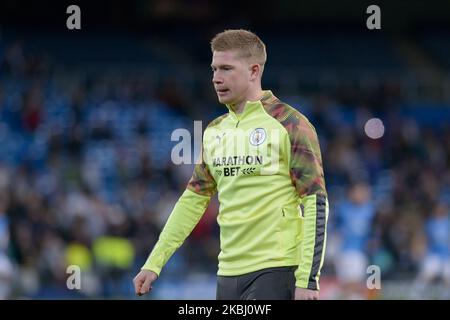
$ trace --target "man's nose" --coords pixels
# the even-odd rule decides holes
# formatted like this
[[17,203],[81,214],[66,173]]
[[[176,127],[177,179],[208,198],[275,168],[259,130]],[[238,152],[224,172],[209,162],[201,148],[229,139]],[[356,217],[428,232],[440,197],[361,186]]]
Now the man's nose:
[[216,74],[214,74],[212,80],[213,83],[215,84],[219,84],[223,83],[223,79]]

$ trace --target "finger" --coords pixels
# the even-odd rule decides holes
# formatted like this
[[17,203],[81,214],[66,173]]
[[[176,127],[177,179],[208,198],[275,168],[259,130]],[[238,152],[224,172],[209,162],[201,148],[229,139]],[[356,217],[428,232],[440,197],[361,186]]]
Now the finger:
[[148,277],[146,277],[144,282],[140,290],[140,293],[143,294],[144,294],[150,291],[151,287],[152,279],[149,275]]
[[141,288],[144,281],[144,279],[140,278],[135,278],[133,282],[134,282],[135,292],[138,295],[140,295]]

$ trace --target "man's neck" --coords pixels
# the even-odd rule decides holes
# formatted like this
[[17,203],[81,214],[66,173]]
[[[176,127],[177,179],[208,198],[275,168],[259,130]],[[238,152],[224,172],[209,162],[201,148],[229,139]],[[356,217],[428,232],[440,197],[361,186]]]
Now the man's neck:
[[234,112],[237,114],[239,114],[243,112],[245,106],[247,101],[256,101],[260,100],[263,96],[264,93],[262,89],[260,89],[249,95],[242,101],[233,106]]

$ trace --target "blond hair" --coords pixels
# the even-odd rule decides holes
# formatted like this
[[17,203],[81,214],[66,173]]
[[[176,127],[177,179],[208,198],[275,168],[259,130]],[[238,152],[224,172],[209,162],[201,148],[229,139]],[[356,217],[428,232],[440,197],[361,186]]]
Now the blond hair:
[[211,41],[211,51],[222,51],[235,50],[239,53],[241,57],[246,59],[250,62],[259,64],[263,69],[267,58],[266,49],[265,45],[257,35],[249,31],[241,29],[237,29],[235,30],[226,30],[216,35]]

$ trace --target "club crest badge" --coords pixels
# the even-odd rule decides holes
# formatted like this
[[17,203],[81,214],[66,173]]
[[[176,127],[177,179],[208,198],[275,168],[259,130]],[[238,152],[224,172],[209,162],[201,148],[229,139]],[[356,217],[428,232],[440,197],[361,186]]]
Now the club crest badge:
[[250,135],[250,144],[254,146],[256,146],[260,145],[265,141],[266,137],[266,131],[262,128],[256,128]]

